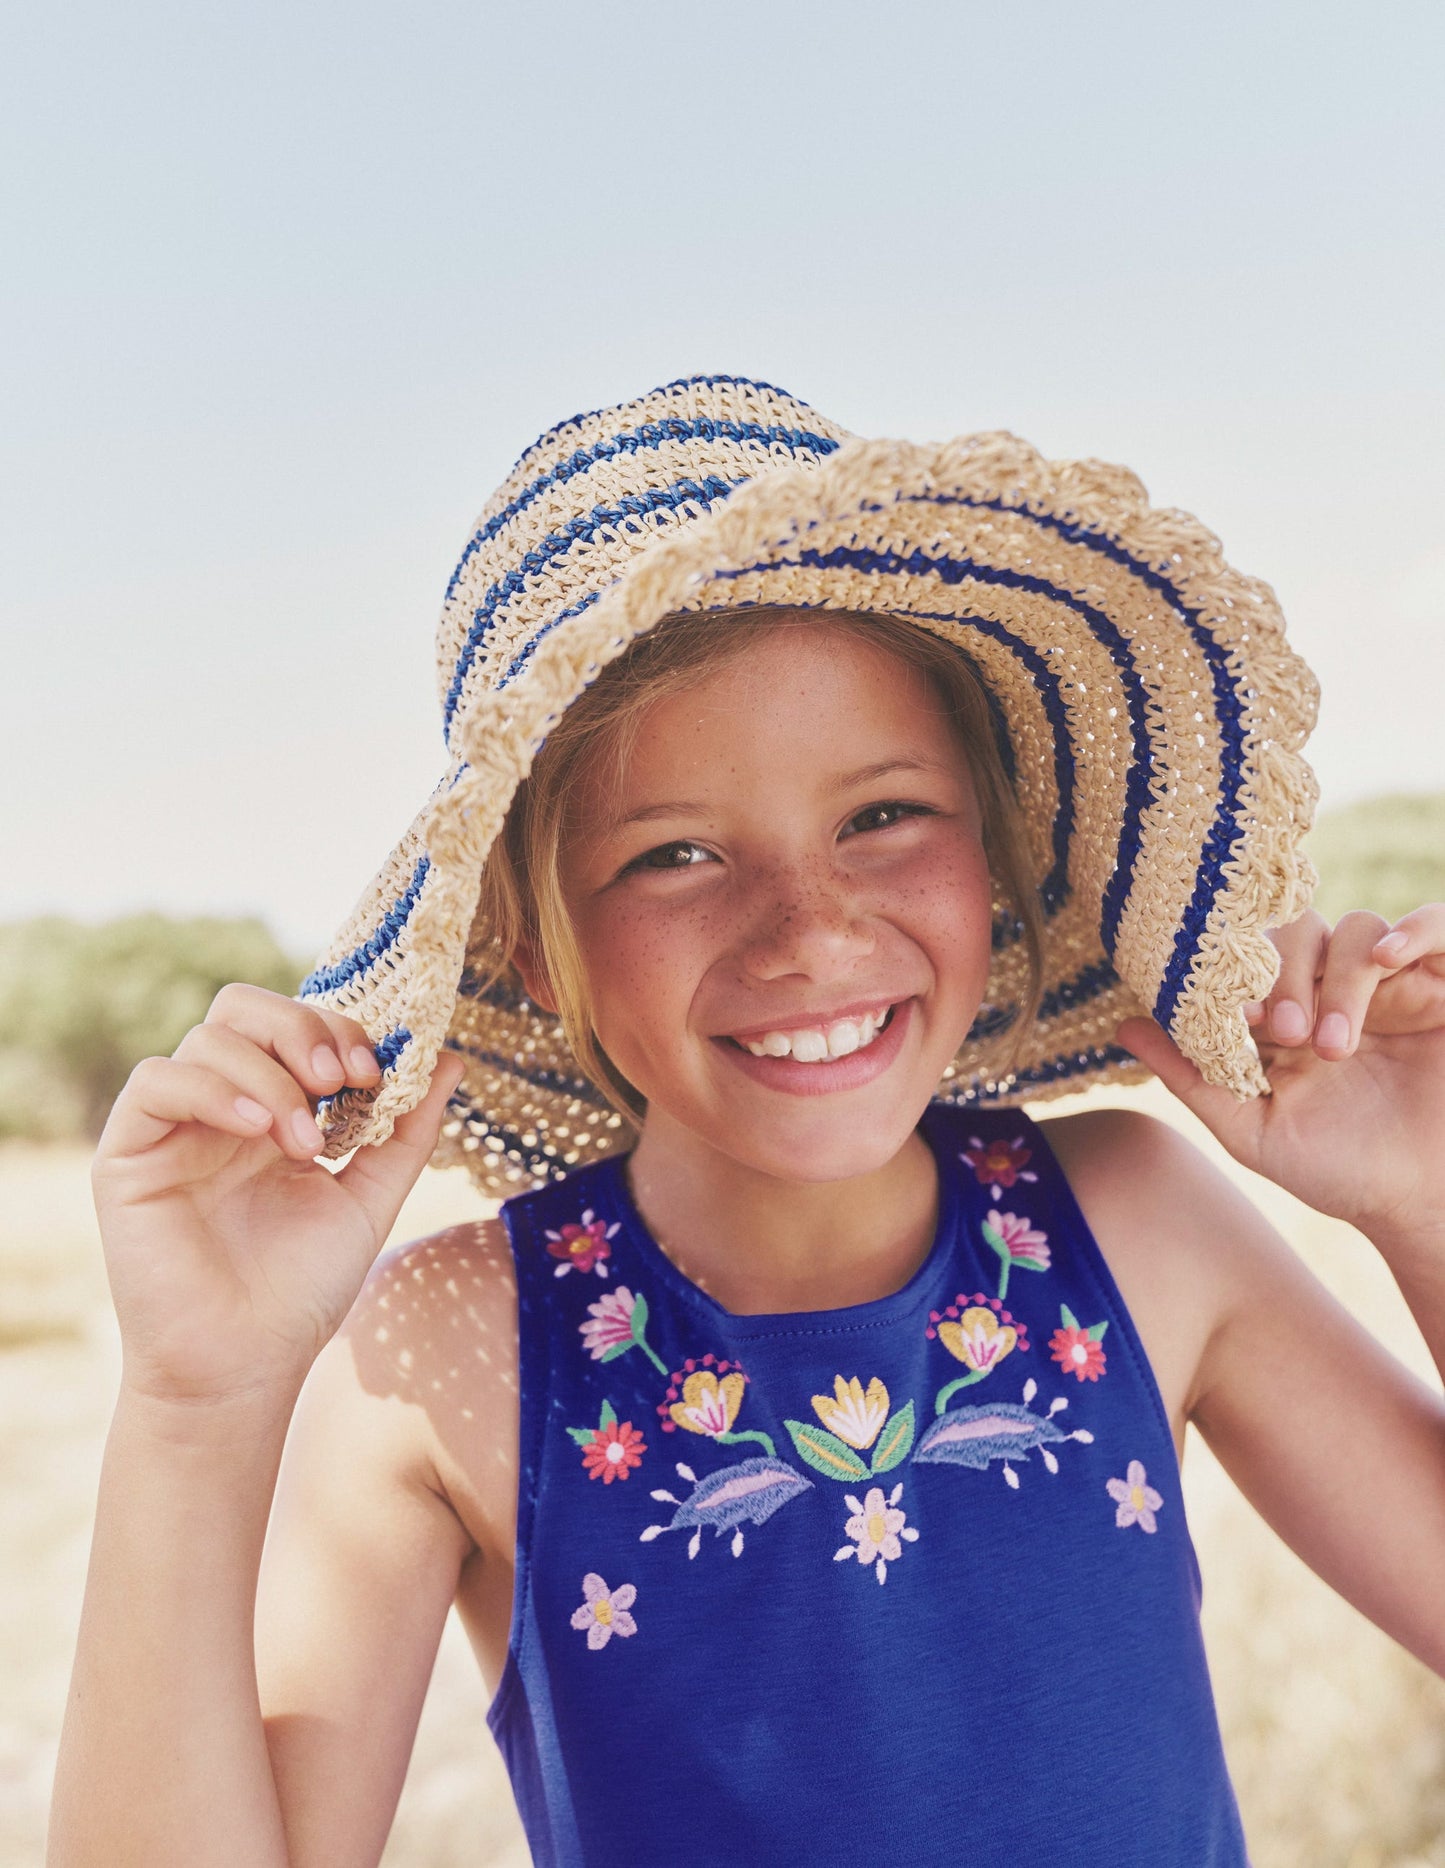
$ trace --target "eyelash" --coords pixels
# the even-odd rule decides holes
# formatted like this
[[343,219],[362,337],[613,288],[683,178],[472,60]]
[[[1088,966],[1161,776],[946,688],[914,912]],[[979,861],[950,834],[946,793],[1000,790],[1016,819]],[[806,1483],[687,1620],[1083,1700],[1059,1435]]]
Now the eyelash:
[[[623,874],[638,872],[675,873],[694,867],[702,867],[701,863],[670,863],[652,860],[673,851],[700,850],[704,847],[690,840],[678,839],[642,853],[625,866]],[[862,808],[849,821],[850,826],[872,813],[898,813],[886,822],[867,826],[866,831],[887,829],[908,817],[937,815],[933,807],[896,800],[885,800]]]

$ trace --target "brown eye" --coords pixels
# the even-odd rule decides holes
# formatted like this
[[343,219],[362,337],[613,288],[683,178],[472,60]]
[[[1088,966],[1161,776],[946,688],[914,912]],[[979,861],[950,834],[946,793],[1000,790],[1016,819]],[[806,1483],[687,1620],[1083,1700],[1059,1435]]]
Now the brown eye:
[[896,801],[884,801],[866,807],[849,820],[848,834],[888,828],[907,817],[931,815],[935,814],[930,807]]
[[642,854],[626,867],[630,870],[679,870],[694,867],[711,860],[710,853],[697,844],[686,840],[679,840],[659,846]]

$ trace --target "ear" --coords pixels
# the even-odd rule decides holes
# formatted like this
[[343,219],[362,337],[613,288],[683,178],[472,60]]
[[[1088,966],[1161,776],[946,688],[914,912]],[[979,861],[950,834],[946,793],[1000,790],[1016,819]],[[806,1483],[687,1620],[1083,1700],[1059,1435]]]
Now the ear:
[[525,937],[519,944],[513,956],[513,961],[529,999],[547,1013],[556,1015],[558,1008],[544,964],[538,951]]

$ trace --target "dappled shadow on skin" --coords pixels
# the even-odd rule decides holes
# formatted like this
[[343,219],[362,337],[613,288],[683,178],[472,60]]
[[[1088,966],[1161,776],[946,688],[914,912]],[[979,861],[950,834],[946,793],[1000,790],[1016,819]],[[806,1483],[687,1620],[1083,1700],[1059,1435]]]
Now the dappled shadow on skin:
[[464,1569],[457,1605],[492,1686],[503,1665],[511,1596],[516,1516],[518,1409],[516,1288],[510,1248],[500,1222],[477,1220],[389,1251],[374,1270],[348,1318],[346,1329],[360,1383],[369,1394],[394,1398],[424,1411],[440,1484],[477,1549]]

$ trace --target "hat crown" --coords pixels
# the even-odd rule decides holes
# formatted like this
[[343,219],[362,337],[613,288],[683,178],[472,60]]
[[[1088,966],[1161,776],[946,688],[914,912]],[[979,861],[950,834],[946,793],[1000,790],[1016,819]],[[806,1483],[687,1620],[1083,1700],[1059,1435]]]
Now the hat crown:
[[677,379],[627,403],[575,415],[549,429],[523,453],[479,517],[449,582],[437,634],[437,680],[446,736],[451,746],[476,694],[506,687],[522,672],[540,635],[591,606],[660,535],[702,516],[748,481],[783,466],[815,467],[850,437],[846,430],[778,387],[736,376],[710,375]]

